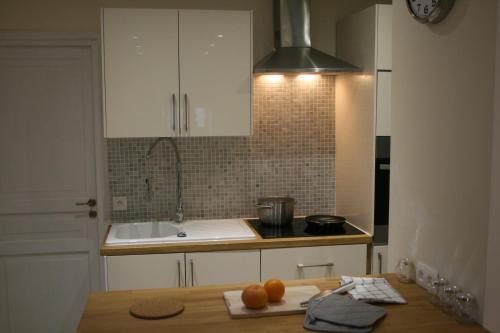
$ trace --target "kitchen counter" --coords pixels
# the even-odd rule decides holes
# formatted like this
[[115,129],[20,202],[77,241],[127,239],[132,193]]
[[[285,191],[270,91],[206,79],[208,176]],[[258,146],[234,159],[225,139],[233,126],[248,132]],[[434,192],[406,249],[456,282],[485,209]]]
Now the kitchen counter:
[[281,248],[317,246],[338,245],[365,244],[372,244],[372,238],[369,234],[355,235],[343,235],[327,236],[307,237],[285,238],[263,239],[247,221],[247,224],[255,234],[256,238],[249,240],[219,241],[190,242],[174,243],[142,244],[114,245],[106,245],[105,243],[101,246],[100,253],[103,256],[127,255],[168,253],[191,252],[225,251],[230,250],[243,250],[258,249]]
[[[150,333],[161,332],[207,332],[309,332],[302,328],[304,314],[246,319],[231,319],[228,314],[223,299],[223,291],[243,289],[244,285],[225,285],[219,286],[170,289],[164,289],[93,293],[89,297],[87,306],[79,324],[78,333],[91,333],[146,332]],[[391,332],[403,332],[407,333],[418,332],[435,333],[488,332],[477,325],[460,325],[451,317],[443,313],[429,302],[429,295],[421,288],[415,284],[403,284],[398,282],[394,275],[390,274],[385,276],[390,282],[408,301],[408,305],[383,305],[387,312],[387,316],[379,322],[374,331],[378,333]],[[175,298],[183,302],[185,306],[184,312],[172,318],[156,320],[142,320],[131,316],[128,311],[133,301],[140,297],[165,296]],[[316,285],[322,290],[338,286],[339,280],[333,277],[332,279],[321,279],[286,281],[286,286],[307,285]]]

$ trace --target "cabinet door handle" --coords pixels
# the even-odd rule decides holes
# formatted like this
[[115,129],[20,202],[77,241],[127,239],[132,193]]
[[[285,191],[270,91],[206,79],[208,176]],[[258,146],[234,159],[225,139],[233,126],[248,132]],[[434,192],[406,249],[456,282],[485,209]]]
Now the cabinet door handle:
[[300,269],[306,268],[319,267],[333,267],[335,263],[329,262],[324,264],[309,265],[301,264],[297,264],[297,268]]
[[390,170],[390,164],[380,164],[379,167],[380,170]]
[[188,133],[188,128],[189,130],[188,121],[189,108],[188,101],[188,96],[186,92],[184,95],[184,128],[187,135]]
[[379,270],[379,274],[382,274],[382,262],[383,256],[382,258],[382,253],[379,252],[377,255],[378,257]]
[[193,288],[194,284],[194,263],[193,259],[190,259],[190,263],[191,275],[191,285]]
[[181,261],[179,260],[177,260],[178,277],[178,286],[179,288],[183,287],[181,285]]
[[175,93],[173,94],[172,95],[172,129],[175,136],[176,133],[176,107],[176,97]]

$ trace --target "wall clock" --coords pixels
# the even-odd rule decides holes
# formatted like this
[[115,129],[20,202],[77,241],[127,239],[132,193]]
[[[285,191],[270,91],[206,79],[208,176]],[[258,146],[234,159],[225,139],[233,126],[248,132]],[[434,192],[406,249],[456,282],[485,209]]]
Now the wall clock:
[[419,22],[425,24],[430,23],[434,24],[439,22],[445,18],[451,10],[454,4],[454,0],[406,0],[407,7],[411,15]]

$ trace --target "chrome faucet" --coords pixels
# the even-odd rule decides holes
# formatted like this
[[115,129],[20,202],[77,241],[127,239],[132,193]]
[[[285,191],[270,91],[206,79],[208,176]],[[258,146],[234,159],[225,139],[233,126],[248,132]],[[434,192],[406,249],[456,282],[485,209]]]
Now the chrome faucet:
[[182,166],[180,156],[177,145],[173,139],[169,137],[161,137],[154,141],[151,145],[146,155],[146,160],[150,159],[153,150],[157,144],[164,140],[169,142],[172,147],[174,151],[176,162],[176,192],[177,196],[176,209],[175,221],[179,223],[183,222],[184,218],[183,209],[182,184]]

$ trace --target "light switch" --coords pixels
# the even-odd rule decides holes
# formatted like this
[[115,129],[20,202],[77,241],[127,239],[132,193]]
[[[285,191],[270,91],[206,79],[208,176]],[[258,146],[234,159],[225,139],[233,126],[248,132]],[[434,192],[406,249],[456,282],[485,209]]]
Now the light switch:
[[112,200],[113,210],[116,211],[120,211],[127,210],[127,197],[125,196],[116,196],[118,197],[113,197]]

